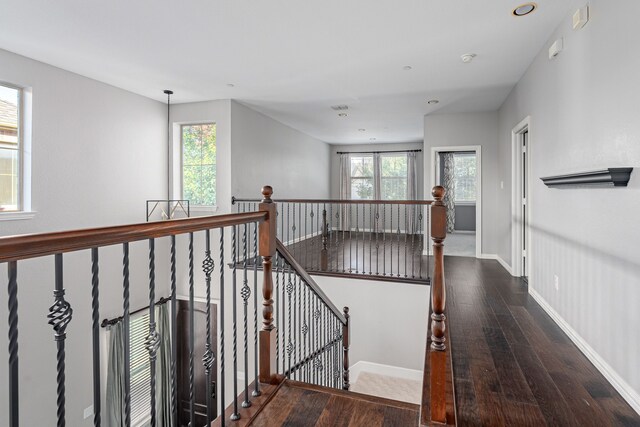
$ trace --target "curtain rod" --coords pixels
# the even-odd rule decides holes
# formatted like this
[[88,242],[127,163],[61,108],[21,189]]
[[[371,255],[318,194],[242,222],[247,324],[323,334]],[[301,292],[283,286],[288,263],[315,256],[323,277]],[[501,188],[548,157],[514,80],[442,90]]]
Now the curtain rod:
[[[111,319],[104,319],[101,323],[101,327],[105,327],[114,325],[119,322],[123,320],[124,318],[123,316],[119,316]],[[155,305],[160,305],[170,301],[172,299],[163,297],[158,300],[157,304]],[[141,308],[132,312],[130,312],[130,316],[138,313],[149,308],[149,306],[148,306]]]
[[370,154],[391,153],[401,153],[418,152],[422,152],[422,150],[420,149],[416,149],[412,150],[397,150],[379,151],[375,151],[353,152],[343,152],[339,151],[335,153],[337,154]]

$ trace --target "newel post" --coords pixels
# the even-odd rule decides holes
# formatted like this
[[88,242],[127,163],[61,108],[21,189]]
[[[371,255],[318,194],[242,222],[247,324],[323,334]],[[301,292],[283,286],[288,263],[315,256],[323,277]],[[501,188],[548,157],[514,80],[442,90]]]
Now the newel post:
[[350,386],[349,377],[349,358],[350,336],[350,321],[349,308],[344,306],[343,312],[346,319],[346,324],[343,325],[343,390],[349,390]]
[[431,299],[432,303],[431,324],[431,344],[429,349],[430,371],[430,394],[431,420],[442,423],[446,423],[446,391],[445,387],[446,379],[445,309],[446,305],[446,295],[444,273],[444,241],[446,237],[446,207],[442,201],[446,190],[441,186],[437,186],[431,191],[435,201],[431,206],[431,237],[433,241],[434,267],[433,280],[431,284]]
[[267,383],[271,382],[277,371],[276,362],[276,343],[277,329],[273,322],[273,298],[272,259],[276,253],[276,205],[271,198],[273,191],[272,186],[263,186],[262,191],[263,199],[259,206],[259,211],[264,211],[268,213],[266,220],[259,225],[259,253],[263,261],[263,284],[262,288],[263,302],[263,315],[262,328],[260,332],[259,355],[259,381]]

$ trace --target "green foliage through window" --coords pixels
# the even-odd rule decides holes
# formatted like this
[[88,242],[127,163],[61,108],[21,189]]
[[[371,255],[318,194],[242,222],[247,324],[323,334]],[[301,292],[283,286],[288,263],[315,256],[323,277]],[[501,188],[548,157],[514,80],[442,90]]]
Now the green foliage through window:
[[454,153],[455,196],[456,202],[476,202],[476,157],[475,153]]
[[[403,200],[407,199],[407,190],[408,168],[407,155],[403,153],[393,155],[383,154],[378,157],[380,162],[380,197],[384,200]],[[353,155],[350,157],[351,173],[351,199],[358,200],[370,200],[374,199],[375,195],[376,170],[374,156],[371,154]]]
[[190,200],[191,206],[215,206],[216,202],[216,126],[213,122],[209,124],[185,125],[181,126],[182,150],[182,180],[183,198]]

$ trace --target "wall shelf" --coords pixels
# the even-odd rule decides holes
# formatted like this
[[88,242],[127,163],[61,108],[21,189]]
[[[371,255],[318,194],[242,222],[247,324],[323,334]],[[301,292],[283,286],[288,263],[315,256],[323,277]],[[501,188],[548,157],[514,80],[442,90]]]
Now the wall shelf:
[[567,187],[626,187],[631,175],[633,168],[609,168],[601,170],[593,171],[546,177],[541,178],[545,185],[552,188]]

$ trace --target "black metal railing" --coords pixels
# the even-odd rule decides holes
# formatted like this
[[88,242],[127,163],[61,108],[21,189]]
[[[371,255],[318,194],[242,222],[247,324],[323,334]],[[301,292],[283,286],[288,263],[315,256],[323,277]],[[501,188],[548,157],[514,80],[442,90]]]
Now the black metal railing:
[[308,383],[349,390],[349,364],[348,360],[349,340],[349,309],[345,307],[343,313],[329,300],[313,279],[300,265],[279,240],[274,264],[275,284],[274,302],[276,322],[280,325],[276,337],[276,364],[279,372],[289,378]]
[[[431,201],[415,200],[347,200],[313,199],[277,199],[278,207],[277,235],[304,269],[314,274],[327,275],[346,275],[377,280],[398,280],[419,283],[429,282],[431,249],[426,236],[430,227],[429,208]],[[232,201],[238,213],[255,209],[258,199],[241,199],[233,197]]]
[[157,220],[165,220],[182,218],[186,218],[190,217],[190,201],[185,199],[157,200],[146,200],[146,221]]
[[[19,427],[20,389],[18,338],[18,290],[37,285],[20,276],[21,268],[30,268],[24,260],[53,258],[53,272],[42,271],[54,277],[53,302],[48,314],[49,324],[53,326],[57,367],[49,379],[56,382],[57,426],[65,426],[67,421],[66,406],[67,389],[74,388],[76,393],[86,393],[86,382],[66,384],[66,332],[92,340],[94,426],[107,424],[101,404],[102,387],[100,373],[101,353],[99,333],[101,308],[99,294],[106,285],[108,293],[114,293],[116,282],[122,294],[122,310],[108,307],[111,315],[116,309],[119,315],[116,319],[102,321],[102,326],[123,322],[123,383],[122,418],[125,426],[131,426],[131,361],[130,335],[132,293],[138,295],[139,279],[133,280],[131,272],[143,269],[148,273],[144,291],[148,294],[149,328],[144,345],[150,361],[149,424],[156,426],[156,408],[160,403],[156,390],[156,366],[162,331],[157,327],[154,306],[166,303],[165,298],[156,303],[156,292],[168,291],[170,308],[170,362],[168,366],[170,382],[170,408],[173,425],[206,426],[218,417],[221,426],[242,416],[240,406],[247,408],[261,392],[259,333],[274,332],[277,338],[276,372],[267,379],[271,383],[278,378],[276,374],[316,384],[348,389],[349,316],[336,308],[282,243],[266,255],[262,239],[276,241],[271,227],[275,211],[264,211],[264,207],[273,205],[268,190],[262,204],[253,206],[255,211],[208,217],[202,217],[81,230],[0,238],[0,264],[6,263],[8,275],[9,337],[9,372],[7,388],[9,401],[8,426]],[[82,300],[82,293],[75,293],[77,286],[71,286],[72,298],[66,298],[65,282],[77,283],[80,279],[63,271],[63,267],[70,264],[74,272],[86,267],[90,271],[91,302]],[[195,326],[196,284],[203,291],[206,305],[204,345],[196,345]],[[185,338],[178,329],[178,287],[186,289],[188,334]],[[89,327],[73,321],[73,309],[69,301],[75,305],[90,304],[92,321]],[[196,384],[206,381],[206,415],[202,415],[195,405]],[[181,336],[187,342],[182,361],[189,369],[180,375],[178,369],[178,340]],[[258,276],[259,258],[265,264],[275,262],[274,280],[262,273]],[[275,318],[272,326],[265,328],[265,304],[275,304]],[[77,256],[64,256],[69,252],[90,253],[90,263]],[[197,358],[201,358],[205,378],[197,378]],[[104,248],[113,245],[121,246],[121,254],[114,259],[113,250]],[[215,298],[220,324],[210,310]],[[188,400],[178,396],[178,389],[188,391]],[[273,300],[265,295],[275,282]],[[231,340],[225,327],[227,321],[231,322]],[[212,342],[216,333],[219,340],[217,346]],[[122,272],[113,277],[114,267]],[[215,373],[219,381],[214,383],[211,376]],[[263,323],[259,330],[259,309]],[[23,367],[23,375],[30,369]]]

